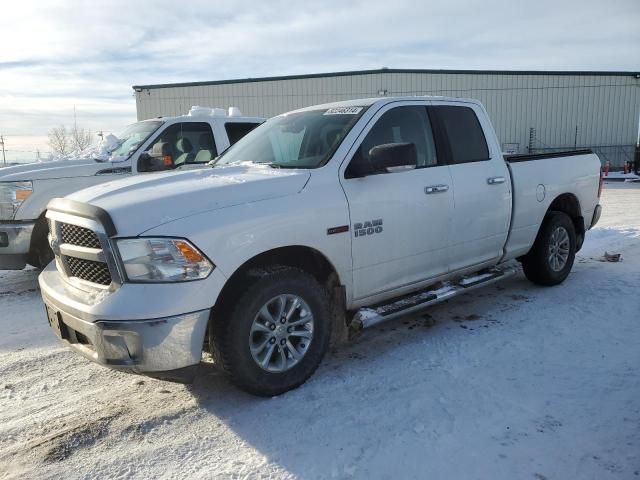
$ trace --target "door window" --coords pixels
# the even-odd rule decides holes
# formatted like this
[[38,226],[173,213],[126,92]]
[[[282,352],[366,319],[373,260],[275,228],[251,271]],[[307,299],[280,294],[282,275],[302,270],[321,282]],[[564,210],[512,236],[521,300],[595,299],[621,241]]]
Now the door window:
[[186,122],[172,125],[165,129],[146,151],[147,155],[138,167],[139,171],[153,171],[173,169],[184,165],[205,163],[211,161],[217,156],[217,152],[214,139],[210,125],[204,122]]
[[394,143],[414,143],[417,153],[417,168],[422,168],[437,165],[437,156],[430,121],[425,107],[419,106],[405,106],[394,108],[384,113],[369,132],[354,155],[346,172],[346,178],[356,177],[355,172],[362,171],[357,165],[369,162],[371,149],[379,145]]
[[475,113],[472,108],[457,106],[434,106],[429,109],[438,116],[444,130],[444,134],[447,138],[451,155],[451,163],[456,164],[488,160],[490,158],[485,136],[481,126]]

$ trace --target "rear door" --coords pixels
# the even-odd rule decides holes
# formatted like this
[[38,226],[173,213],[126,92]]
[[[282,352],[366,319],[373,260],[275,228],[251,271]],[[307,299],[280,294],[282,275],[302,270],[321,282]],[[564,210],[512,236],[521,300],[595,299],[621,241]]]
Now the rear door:
[[487,138],[494,139],[494,133],[483,110],[473,103],[454,105],[434,102],[429,110],[447,161],[452,180],[454,206],[449,230],[450,252],[450,270],[454,271],[467,267],[497,260],[501,257],[508,233],[511,211],[511,191],[508,169],[495,142],[487,142]]
[[[363,298],[401,288],[447,272],[448,266],[447,256],[449,223],[453,200],[449,167],[441,162],[437,154],[425,102],[405,102],[387,105],[376,114],[357,140],[348,158],[349,164],[340,179],[348,201],[351,223],[354,297]],[[369,152],[376,145],[401,142],[415,143],[418,156],[418,168],[398,168],[391,171],[363,177],[354,176],[351,166],[357,162],[368,161]]]

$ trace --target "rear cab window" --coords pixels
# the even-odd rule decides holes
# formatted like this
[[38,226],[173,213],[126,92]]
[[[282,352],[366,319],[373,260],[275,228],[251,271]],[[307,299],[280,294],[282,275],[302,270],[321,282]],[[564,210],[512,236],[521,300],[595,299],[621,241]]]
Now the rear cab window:
[[235,144],[239,140],[258,126],[260,125],[260,123],[254,122],[225,122],[225,129],[229,142],[230,146]]
[[435,117],[437,125],[436,130],[441,143],[446,144],[449,164],[458,164],[490,160],[489,150],[484,132],[477,116],[472,108],[464,106],[437,105],[428,107],[431,117]]

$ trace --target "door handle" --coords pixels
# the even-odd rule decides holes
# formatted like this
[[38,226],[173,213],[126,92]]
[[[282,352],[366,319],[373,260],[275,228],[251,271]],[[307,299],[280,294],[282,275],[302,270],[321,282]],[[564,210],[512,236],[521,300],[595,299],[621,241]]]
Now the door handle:
[[487,183],[490,185],[493,185],[505,183],[505,177],[499,176],[495,177],[491,177],[487,179]]
[[441,185],[437,185],[429,186],[425,187],[425,194],[429,194],[440,193],[448,191],[449,187],[448,185],[444,185],[440,184]]

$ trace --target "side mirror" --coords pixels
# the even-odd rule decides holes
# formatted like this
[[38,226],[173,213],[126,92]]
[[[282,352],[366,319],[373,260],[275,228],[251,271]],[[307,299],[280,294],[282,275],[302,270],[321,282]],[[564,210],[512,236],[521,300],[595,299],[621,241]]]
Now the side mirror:
[[152,163],[152,158],[148,152],[143,152],[139,155],[138,160],[138,168],[137,166],[138,171],[148,171]]
[[150,152],[142,152],[138,158],[138,172],[145,172],[169,170],[175,168],[173,158],[169,151],[167,143],[155,144]]
[[391,143],[374,146],[369,153],[369,157],[371,166],[374,172],[385,172],[388,168],[399,167],[416,167],[417,163],[417,151],[414,143]]

